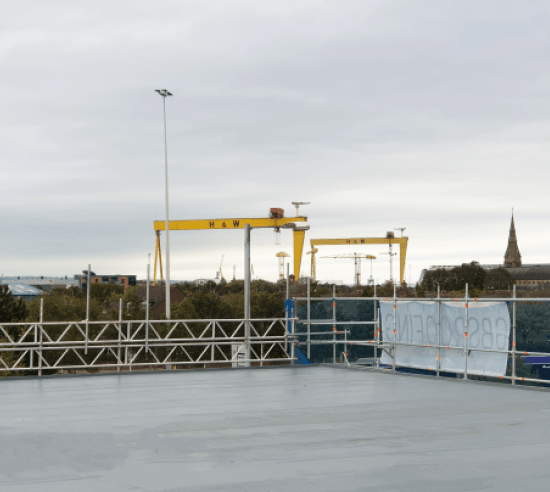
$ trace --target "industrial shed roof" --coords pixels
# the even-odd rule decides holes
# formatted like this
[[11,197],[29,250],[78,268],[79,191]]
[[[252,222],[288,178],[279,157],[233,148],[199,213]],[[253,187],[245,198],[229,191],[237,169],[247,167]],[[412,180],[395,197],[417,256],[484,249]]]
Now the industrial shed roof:
[[8,284],[8,288],[12,295],[17,296],[39,296],[43,294],[43,291],[37,288],[33,287],[29,285],[21,284]]

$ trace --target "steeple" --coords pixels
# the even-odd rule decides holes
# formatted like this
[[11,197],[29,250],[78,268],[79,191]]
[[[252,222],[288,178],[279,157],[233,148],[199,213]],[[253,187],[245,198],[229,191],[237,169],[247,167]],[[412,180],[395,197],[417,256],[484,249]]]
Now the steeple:
[[522,265],[521,255],[518,247],[516,234],[513,213],[512,214],[511,225],[510,229],[507,249],[505,254],[504,263],[504,268],[515,267],[521,267]]

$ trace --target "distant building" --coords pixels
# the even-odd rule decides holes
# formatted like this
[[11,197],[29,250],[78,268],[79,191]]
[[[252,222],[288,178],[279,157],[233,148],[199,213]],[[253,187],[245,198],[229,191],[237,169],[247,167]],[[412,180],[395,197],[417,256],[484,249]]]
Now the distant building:
[[[521,255],[519,250],[513,214],[512,216],[507,248],[504,257],[504,262],[502,265],[498,264],[477,264],[486,271],[498,268],[504,268],[510,273],[519,287],[538,287],[544,285],[550,286],[550,263],[538,264],[523,264]],[[439,269],[447,270],[451,270],[461,265],[434,265],[426,269],[422,270],[419,283],[421,283],[427,271],[431,271]]]
[[[93,272],[90,272],[90,282],[104,284],[113,283],[117,285],[122,285],[124,288],[124,292],[130,286],[135,286],[137,282],[136,275],[122,275],[118,274],[108,275],[98,275]],[[77,280],[79,285],[82,289],[87,290],[87,281],[88,271],[83,269],[82,274],[73,276]]]
[[[151,312],[152,312],[154,318],[159,319],[164,315],[166,311],[166,307],[165,286],[163,286],[164,294],[160,300],[152,306]],[[181,302],[187,297],[182,292],[177,286],[171,286],[170,293],[170,299],[171,303]]]
[[16,298],[20,298],[26,301],[30,301],[37,298],[42,295],[43,295],[43,291],[35,287],[29,285],[21,284],[7,284],[9,292]]
[[522,266],[522,261],[518,246],[513,215],[512,215],[510,231],[509,233],[508,246],[505,254],[504,263],[504,268],[517,268]]
[[66,288],[78,285],[78,282],[73,279],[68,279],[67,276],[63,277],[33,276],[7,276],[2,278],[2,282],[6,284],[26,285],[38,287],[44,291],[50,291],[56,288]]

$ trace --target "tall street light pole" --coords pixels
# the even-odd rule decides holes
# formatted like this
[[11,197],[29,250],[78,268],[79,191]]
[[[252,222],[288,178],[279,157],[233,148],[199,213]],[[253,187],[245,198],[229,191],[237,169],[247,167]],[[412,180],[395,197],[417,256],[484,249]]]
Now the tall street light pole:
[[165,197],[166,219],[166,223],[165,227],[166,233],[166,259],[165,263],[166,267],[166,278],[165,282],[166,288],[166,318],[171,319],[170,285],[170,259],[169,236],[169,199],[168,176],[167,146],[166,125],[166,107],[165,102],[167,96],[172,96],[172,93],[165,89],[157,90],[155,91],[163,97],[164,121],[165,158]]

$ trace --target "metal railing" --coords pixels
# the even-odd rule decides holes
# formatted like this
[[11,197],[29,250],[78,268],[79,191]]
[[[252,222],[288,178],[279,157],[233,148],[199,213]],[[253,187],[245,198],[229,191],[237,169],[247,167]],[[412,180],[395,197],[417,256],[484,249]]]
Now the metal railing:
[[[348,347],[352,345],[373,347],[373,356],[372,366],[378,369],[381,365],[381,356],[383,351],[392,359],[391,368],[394,372],[398,368],[411,368],[411,366],[398,364],[396,355],[398,346],[438,349],[433,366],[425,369],[438,376],[442,373],[454,373],[468,379],[468,354],[475,352],[506,354],[511,365],[510,375],[501,375],[495,379],[508,380],[513,384],[519,381],[550,384],[550,380],[523,377],[517,376],[517,356],[550,356],[548,352],[521,351],[517,349],[517,303],[550,303],[550,298],[517,298],[515,285],[512,298],[476,298],[468,296],[468,285],[464,297],[459,298],[442,298],[439,290],[436,298],[409,298],[397,297],[395,287],[393,297],[376,297],[376,288],[374,297],[336,297],[335,290],[332,297],[311,297],[308,284],[307,296],[292,298],[295,303],[306,302],[306,317],[297,320],[297,324],[305,325],[305,331],[294,330],[299,341],[295,344],[299,347],[306,347],[308,360],[311,356],[311,347],[317,345],[333,345],[333,363],[337,363],[337,353],[341,354],[348,365]],[[510,345],[507,350],[496,350],[473,347],[468,345],[469,324],[468,311],[470,302],[505,302],[511,304]],[[397,341],[396,328],[396,309],[399,302],[437,302],[437,344],[422,344]],[[441,303],[452,303],[454,302],[464,303],[464,344],[459,346],[442,345],[441,340]],[[369,321],[336,321],[336,306],[339,301],[374,302],[374,319]],[[377,305],[380,301],[393,302],[393,338],[382,339],[381,325]],[[441,367],[441,350],[453,350],[462,351],[464,355],[464,370],[455,370]],[[332,319],[311,319],[311,303],[332,301]],[[356,339],[350,337],[351,329],[338,329],[338,325],[360,325],[373,325],[373,334],[371,339]],[[332,339],[319,340],[315,338],[322,336],[326,338],[331,335],[331,331],[312,331],[311,326],[332,325]],[[496,378],[488,374],[487,378]]]
[[229,364],[233,367],[279,363],[294,363],[294,338],[288,330],[289,319],[281,318],[261,319],[219,319],[132,321],[123,320],[104,322],[96,321],[68,322],[0,323],[0,372],[35,372],[39,375],[55,373],[68,370],[131,370],[132,368],[162,366],[166,368],[208,366]]

